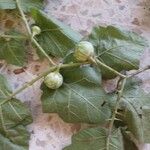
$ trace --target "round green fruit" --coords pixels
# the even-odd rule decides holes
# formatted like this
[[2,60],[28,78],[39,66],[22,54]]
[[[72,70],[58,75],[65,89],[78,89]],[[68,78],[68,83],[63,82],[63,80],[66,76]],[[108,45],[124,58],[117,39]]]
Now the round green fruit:
[[90,57],[94,56],[94,48],[92,44],[93,43],[91,43],[87,41],[82,41],[80,42],[76,45],[76,46],[74,54],[74,57],[79,61],[83,62],[87,61]]
[[34,26],[30,29],[32,29],[32,34],[34,38],[35,35],[39,35],[41,32],[41,31],[40,27],[36,26]]
[[44,81],[45,85],[51,89],[56,89],[60,87],[63,83],[63,76],[58,72],[52,72],[48,74],[44,79]]

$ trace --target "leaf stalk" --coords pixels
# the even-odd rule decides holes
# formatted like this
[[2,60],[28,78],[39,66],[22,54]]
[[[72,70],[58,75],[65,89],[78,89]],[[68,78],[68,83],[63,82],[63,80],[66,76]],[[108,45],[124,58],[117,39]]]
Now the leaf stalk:
[[114,69],[105,64],[96,58],[91,57],[89,60],[93,63],[97,65],[99,65],[103,67],[117,75],[121,77],[122,78],[126,78],[126,76],[120,73]]
[[127,78],[130,78],[143,72],[150,69],[150,65],[149,65],[145,67],[140,69],[133,73],[128,75]]

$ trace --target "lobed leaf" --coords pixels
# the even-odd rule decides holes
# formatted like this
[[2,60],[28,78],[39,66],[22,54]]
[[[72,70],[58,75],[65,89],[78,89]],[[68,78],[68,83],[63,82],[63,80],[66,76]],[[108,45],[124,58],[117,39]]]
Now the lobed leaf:
[[2,84],[0,84],[0,146],[0,150],[28,150],[28,148],[29,134],[25,128],[25,126],[31,123],[32,121],[31,115],[27,107],[22,103],[19,100],[15,99],[14,98],[9,101],[5,102],[7,103],[2,104],[5,100],[10,94],[10,88],[4,76],[0,75],[0,83],[4,83]]
[[136,81],[138,80],[129,80],[127,84],[126,85],[123,96],[122,101],[120,105],[122,108],[123,113],[122,111],[124,117],[121,117],[121,118],[127,126],[127,130],[132,132],[132,133],[138,141],[145,143],[150,143],[150,125],[149,127],[150,121],[150,94],[146,94],[139,86],[139,82]]
[[[26,40],[21,38],[8,38],[0,37],[0,59],[5,59],[7,63],[19,66],[23,66],[25,64],[26,58],[26,51],[25,44]],[[13,32],[11,31],[12,32],[8,32],[6,33],[12,36],[22,36],[22,34],[18,32],[14,31]]]
[[[106,142],[107,140],[107,136],[108,130],[106,128],[102,128],[98,127],[100,128],[94,128],[86,129],[77,133],[78,134],[73,135],[72,140],[72,144],[64,149],[65,150],[106,150],[107,148]],[[117,129],[113,131],[112,136],[110,141],[109,150],[124,150],[123,143],[123,138],[119,129]]]
[[[119,28],[118,28],[111,26],[104,27],[100,26],[96,27],[94,27],[92,32],[88,37],[87,39],[91,42],[92,42],[95,48],[96,56],[97,54],[98,59],[109,66],[118,71],[127,70],[138,69],[139,67],[139,62],[141,54],[142,54],[145,47],[147,45],[144,38],[142,37],[141,37],[135,33],[129,31],[125,31]],[[115,74],[100,66],[102,73],[103,78],[107,79],[109,78],[113,78],[116,76]]]
[[[37,9],[32,9],[31,14],[31,15],[35,21],[36,24],[42,29],[42,33],[36,37],[39,43],[43,48],[48,55],[52,55],[56,57],[65,57],[69,50],[73,49],[76,43],[80,41],[82,37],[80,34],[74,31],[70,28],[59,21],[55,19],[51,16],[46,15],[45,13]],[[43,55],[39,52],[38,53],[40,56]]]
[[65,121],[74,123],[77,122],[94,123],[98,123],[103,124],[109,119],[111,115],[111,111],[108,105],[108,97],[100,85],[101,75],[99,71],[92,67],[86,66],[79,68],[68,69],[64,70],[61,72],[64,78],[64,82],[63,84],[60,88],[56,90],[52,90],[48,88],[43,84],[41,88],[43,92],[41,99],[42,100],[43,112],[48,113],[58,113],[61,118]]

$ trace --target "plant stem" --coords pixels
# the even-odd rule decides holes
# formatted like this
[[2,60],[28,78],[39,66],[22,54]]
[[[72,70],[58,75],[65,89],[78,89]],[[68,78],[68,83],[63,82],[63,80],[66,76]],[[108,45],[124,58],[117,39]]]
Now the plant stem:
[[90,61],[97,65],[99,65],[103,67],[117,75],[121,77],[122,78],[126,78],[126,76],[122,74],[110,67],[105,64],[96,58],[92,58],[91,56]]
[[110,141],[112,133],[113,127],[117,112],[119,106],[119,102],[120,103],[124,88],[126,82],[126,78],[122,79],[120,81],[120,86],[118,88],[118,93],[116,102],[115,106],[111,119],[109,126],[107,139],[106,146],[106,150],[110,150]]
[[21,36],[9,35],[1,34],[0,37],[4,38],[8,38],[21,39],[27,39],[27,37],[25,36]]
[[128,75],[127,78],[130,78],[143,72],[150,69],[150,65],[149,65],[145,67],[140,69],[137,71],[133,73]]
[[32,35],[32,33],[29,25],[24,13],[20,5],[19,0],[16,0],[16,5],[19,11],[24,22],[28,32],[28,34],[31,40],[34,44],[43,54],[49,61],[52,65],[56,65],[53,61],[49,56],[43,49],[40,45]]
[[52,65],[56,65],[54,62],[43,49],[40,45],[34,38],[35,37],[32,37],[32,41],[37,47],[46,57]]
[[23,11],[20,5],[19,0],[16,0],[16,5],[19,11],[24,22],[28,32],[29,36],[31,36],[32,32],[31,34],[31,30],[28,24],[27,20]]
[[54,66],[50,68],[46,71],[42,73],[37,77],[29,82],[24,84],[23,86],[10,95],[9,94],[8,98],[6,98],[2,103],[1,101],[0,106],[4,104],[10,100],[15,96],[24,90],[32,85],[37,81],[41,79],[41,78],[45,76],[59,67],[60,69],[63,68],[77,67],[83,64],[81,63],[72,63],[70,64],[65,64]]

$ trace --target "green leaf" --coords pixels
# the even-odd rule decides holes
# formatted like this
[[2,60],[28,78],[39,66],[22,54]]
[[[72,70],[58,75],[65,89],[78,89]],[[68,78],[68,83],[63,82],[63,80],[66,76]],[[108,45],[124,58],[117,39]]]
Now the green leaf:
[[[27,12],[33,7],[40,9],[44,8],[43,7],[43,0],[19,0],[21,7],[25,12]],[[16,4],[15,0],[0,0],[0,9],[15,9],[16,8]]]
[[[48,16],[43,12],[36,9],[31,10],[31,14],[37,25],[42,29],[42,33],[41,34],[37,36],[37,39],[40,44],[43,48],[47,54],[52,55],[56,57],[64,57],[68,52],[70,50],[74,48],[75,44],[81,40],[82,36],[78,33],[74,31],[70,28],[59,21],[55,19],[51,16]],[[42,54],[38,52],[40,56]]]
[[32,121],[31,115],[27,107],[22,103],[19,100],[15,99],[14,98],[9,101],[5,102],[7,103],[2,104],[5,99],[11,94],[10,92],[10,88],[4,76],[0,75],[0,146],[0,150],[28,150],[28,142],[30,137],[28,132],[26,131],[25,126],[31,123]]
[[4,98],[4,97],[9,95],[10,93],[11,95],[11,90],[7,83],[5,78],[3,77],[5,76],[0,75],[0,99]]
[[121,118],[127,126],[127,130],[132,132],[132,133],[135,137],[137,139],[141,142],[146,143],[150,143],[150,94],[146,94],[141,88],[139,85],[139,81],[138,83],[137,80],[129,80],[125,88],[121,104],[123,110],[122,111],[124,117]]
[[134,144],[136,143],[134,143],[132,138],[130,137],[130,133],[128,130],[128,132],[124,130],[126,129],[121,129],[121,132],[123,136],[124,145],[124,149],[127,150],[139,150],[137,145]]
[[[25,55],[26,57],[26,50],[25,46],[26,46],[25,44],[26,40],[22,38],[8,38],[0,37],[0,59],[5,59],[7,63],[19,66],[23,66],[25,63],[26,59]],[[22,36],[22,34],[18,32],[14,31],[12,33],[12,31],[10,32],[5,33],[12,36],[18,36],[16,37]]]
[[[127,31],[111,26],[104,27],[100,26],[96,27],[95,27],[90,35],[89,34],[88,40],[93,43],[93,44],[95,48],[96,54],[98,57],[98,59],[114,69],[118,71],[126,70],[137,69],[139,68],[139,61],[140,57],[143,52],[145,45],[146,47],[145,39],[142,37],[141,37],[135,33]],[[100,67],[102,71],[102,74],[103,78],[114,78],[116,75],[102,67]]]
[[76,122],[97,123],[103,124],[105,123],[107,119],[109,119],[111,115],[111,111],[108,105],[106,92],[105,93],[100,84],[101,76],[100,72],[95,69],[95,68],[87,66],[83,66],[85,67],[69,69],[64,70],[61,72],[64,78],[64,82],[62,86],[58,89],[56,90],[52,90],[48,88],[43,84],[42,88],[41,89],[43,90],[43,94],[41,98],[43,107],[43,112],[48,113],[58,113],[59,115],[64,121],[69,122],[76,123]]
[[[73,134],[72,140],[72,144],[64,149],[65,150],[106,150],[106,146],[107,136],[108,130],[104,128],[89,128],[91,129],[86,129],[74,135]],[[121,133],[119,129],[117,129],[113,131],[112,136],[110,142],[110,146],[109,150],[124,150],[123,145],[123,139]]]

